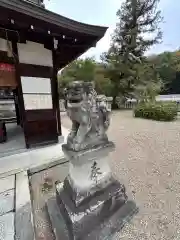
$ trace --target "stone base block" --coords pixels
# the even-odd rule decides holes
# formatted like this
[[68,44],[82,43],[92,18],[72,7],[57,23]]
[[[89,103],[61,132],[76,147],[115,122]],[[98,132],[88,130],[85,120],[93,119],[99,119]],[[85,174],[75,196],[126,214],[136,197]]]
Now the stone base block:
[[53,229],[57,239],[66,240],[81,240],[110,239],[112,234],[117,231],[121,229],[126,221],[130,219],[135,212],[137,212],[137,208],[134,202],[128,201],[124,191],[125,187],[117,182],[114,182],[105,189],[88,198],[84,201],[77,207],[74,202],[69,196],[65,190],[64,191],[63,185],[57,185],[57,197],[50,199],[47,203],[47,207],[48,211],[51,221]]
[[108,179],[109,181],[103,184],[95,185],[95,187],[90,189],[88,192],[78,192],[77,189],[73,189],[69,181],[68,176],[64,181],[63,183],[56,183],[56,189],[57,201],[61,200],[64,204],[68,202],[70,205],[73,211],[84,211],[91,205],[95,204],[97,200],[100,201],[105,201],[111,199],[118,198],[124,201],[128,200],[127,199],[125,187],[112,177]]
[[91,194],[96,191],[97,191],[96,187],[104,188],[109,184],[111,180],[112,174],[111,170],[109,166],[109,158],[108,156],[110,152],[114,150],[114,144],[111,142],[107,142],[105,143],[107,144],[94,146],[93,148],[84,150],[77,152],[72,151],[67,148],[67,145],[63,145],[63,150],[66,156],[69,161],[69,173],[67,178],[72,188],[81,194],[82,193],[86,192],[87,194]]

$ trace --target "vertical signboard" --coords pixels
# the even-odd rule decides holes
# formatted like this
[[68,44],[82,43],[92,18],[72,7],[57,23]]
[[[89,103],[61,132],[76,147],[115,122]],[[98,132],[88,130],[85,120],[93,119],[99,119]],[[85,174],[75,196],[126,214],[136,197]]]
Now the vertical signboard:
[[20,63],[19,70],[20,68],[21,83],[24,103],[25,113],[24,130],[26,139],[26,143],[27,147],[48,144],[58,142],[57,122],[55,109],[53,105],[52,94],[53,69],[52,58],[52,51],[45,49],[43,45],[37,43],[29,42],[25,43],[27,44],[18,44],[19,59]]

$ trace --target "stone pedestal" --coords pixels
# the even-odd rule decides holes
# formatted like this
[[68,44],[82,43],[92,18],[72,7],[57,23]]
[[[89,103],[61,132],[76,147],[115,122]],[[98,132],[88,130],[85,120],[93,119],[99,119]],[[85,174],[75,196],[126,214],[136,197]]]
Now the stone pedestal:
[[66,144],[63,146],[63,150],[70,163],[69,174],[63,183],[56,183],[56,197],[51,199],[47,203],[48,211],[56,238],[57,239],[66,240],[80,240],[111,239],[112,234],[122,228],[125,222],[129,220],[134,213],[137,212],[137,208],[135,204],[127,198],[124,185],[121,184],[113,178],[108,162],[108,153],[114,150],[114,145],[112,142],[108,142],[103,145],[96,146],[91,149],[77,152],[69,150]]

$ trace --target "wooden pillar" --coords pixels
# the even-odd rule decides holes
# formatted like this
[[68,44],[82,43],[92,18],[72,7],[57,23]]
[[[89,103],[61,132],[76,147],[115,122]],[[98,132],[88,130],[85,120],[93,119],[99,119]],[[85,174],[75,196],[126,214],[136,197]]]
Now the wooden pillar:
[[60,111],[59,101],[58,84],[58,80],[57,76],[58,72],[56,61],[56,52],[57,51],[53,50],[53,88],[54,102],[56,114],[57,120],[57,127],[59,136],[63,135],[62,134],[61,124]]
[[23,98],[22,87],[20,75],[19,68],[19,56],[18,52],[17,41],[14,41],[13,39],[12,44],[12,49],[14,54],[15,60],[16,77],[17,85],[18,83],[17,91],[18,97],[18,101],[20,116],[20,124],[24,131],[24,132],[26,147],[29,148],[29,144],[28,143],[26,134],[24,126],[25,116],[24,100]]
[[20,113],[18,96],[18,92],[17,88],[13,90],[14,100],[16,115],[17,126],[18,125],[20,125],[21,121]]

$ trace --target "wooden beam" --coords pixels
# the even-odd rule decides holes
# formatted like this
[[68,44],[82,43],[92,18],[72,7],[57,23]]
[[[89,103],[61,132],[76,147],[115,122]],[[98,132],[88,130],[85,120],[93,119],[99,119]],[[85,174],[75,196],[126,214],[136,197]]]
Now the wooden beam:
[[25,139],[26,147],[29,148],[29,146],[26,133],[24,126],[25,120],[26,120],[25,111],[23,95],[22,88],[21,79],[19,69],[19,59],[17,43],[16,41],[12,41],[12,48],[15,58],[15,64],[16,74],[16,78],[18,85],[18,93],[19,105],[21,116],[21,126],[23,127]]
[[19,66],[19,72],[21,76],[34,77],[48,78],[52,78],[53,70],[53,68],[52,67],[36,65],[30,64],[26,64],[20,63]]
[[13,90],[14,100],[16,115],[17,126],[18,125],[20,125],[20,114],[19,109],[20,111],[19,107],[18,94],[18,88],[17,88]]

